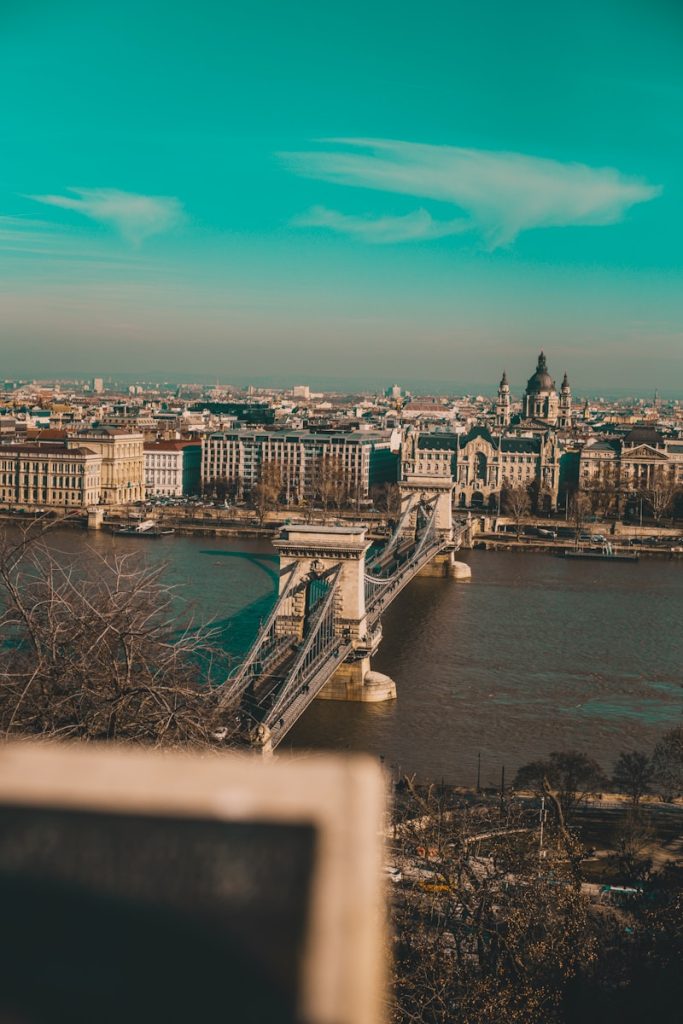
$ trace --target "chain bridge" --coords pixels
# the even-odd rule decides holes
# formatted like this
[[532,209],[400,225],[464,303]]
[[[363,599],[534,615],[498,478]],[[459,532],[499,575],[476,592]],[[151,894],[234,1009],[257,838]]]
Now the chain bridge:
[[228,714],[237,716],[239,741],[270,754],[314,699],[378,701],[396,697],[395,683],[388,677],[370,669],[370,660],[382,639],[381,614],[417,574],[470,578],[469,567],[454,560],[453,554],[461,545],[468,523],[454,521],[452,514],[452,480],[402,480],[402,511],[393,533],[380,548],[367,539],[365,526],[285,525],[273,543],[280,556],[279,597],[242,664],[223,684],[219,699]]

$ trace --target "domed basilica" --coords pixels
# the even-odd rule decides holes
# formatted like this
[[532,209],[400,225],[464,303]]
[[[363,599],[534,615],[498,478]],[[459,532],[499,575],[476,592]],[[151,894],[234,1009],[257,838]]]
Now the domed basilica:
[[559,393],[548,370],[546,357],[543,351],[539,355],[536,369],[533,375],[529,378],[523,398],[521,416],[511,420],[510,409],[510,392],[506,374],[504,373],[499,387],[495,423],[497,428],[505,430],[511,426],[520,427],[526,430],[547,430],[552,427],[561,430],[570,429],[572,424],[572,402],[571,389],[565,372]]

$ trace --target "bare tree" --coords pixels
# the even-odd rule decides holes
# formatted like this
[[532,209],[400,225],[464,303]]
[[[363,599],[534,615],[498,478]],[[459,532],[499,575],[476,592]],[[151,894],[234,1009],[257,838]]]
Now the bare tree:
[[393,857],[404,878],[393,899],[395,998],[393,1019],[401,1024],[487,1024],[502,1020],[516,1024],[539,1024],[560,1019],[563,992],[584,964],[590,963],[597,947],[590,925],[588,904],[574,878],[555,826],[546,826],[543,858],[539,858],[538,814],[509,802],[502,817],[497,804],[460,804],[432,787],[424,793],[413,791],[393,830]]
[[679,488],[673,475],[673,471],[667,473],[662,466],[655,474],[650,486],[639,491],[639,495],[643,500],[650,511],[654,520],[658,523],[672,511],[679,492]]
[[592,759],[576,750],[551,752],[547,759],[533,762],[523,766],[518,770],[515,779],[515,789],[530,789],[542,795],[549,793],[554,794],[558,802],[562,820],[567,821],[577,805],[589,796],[597,794],[604,788],[605,780],[600,766]]
[[210,745],[227,740],[236,727],[235,713],[218,713],[218,700],[209,682],[226,676],[225,656],[217,647],[218,631],[197,626],[190,617],[179,619],[175,589],[162,581],[164,566],[146,567],[133,554],[106,558],[89,549],[85,557],[73,558],[48,546],[36,528],[3,537],[0,544],[0,632],[4,641],[0,647],[0,731],[6,736],[24,734],[83,740],[123,740],[160,745]]
[[514,485],[504,480],[501,496],[501,504],[504,512],[512,518],[515,523],[518,540],[521,535],[521,524],[527,517],[531,509],[531,500],[527,486],[520,484]]
[[226,496],[228,488],[228,480],[223,476],[209,479],[204,482],[203,489],[203,494],[207,497],[222,501]]
[[599,472],[584,485],[583,492],[587,499],[592,513],[604,518],[617,503],[619,490],[618,483],[618,469],[610,462],[605,461],[600,464]]
[[613,831],[612,840],[614,855],[619,872],[625,881],[632,882],[647,876],[652,868],[652,860],[646,855],[652,844],[656,834],[647,816],[643,812],[643,808],[634,805],[630,807]]
[[638,805],[643,796],[649,792],[653,774],[651,759],[644,753],[639,751],[621,752],[614,766],[612,781],[617,790],[628,795],[634,807]]
[[343,502],[349,488],[348,474],[344,466],[343,460],[340,456],[326,455],[319,461],[317,477],[317,495],[326,510],[332,505],[339,508]]
[[391,518],[396,518],[400,515],[402,503],[402,499],[399,486],[395,483],[386,482],[373,488],[371,494],[374,503],[377,509],[381,511],[385,511]]
[[675,797],[683,792],[683,726],[677,726],[667,731],[656,745],[653,752],[652,759],[653,779],[658,791],[664,800],[670,801]]
[[282,488],[282,471],[280,466],[276,461],[268,460],[261,462],[259,479],[252,491],[252,499],[259,514],[259,521],[263,522],[266,512],[270,509],[276,507]]
[[591,513],[591,505],[590,500],[586,494],[582,492],[578,492],[573,494],[570,500],[569,511],[575,530],[575,543],[578,548],[579,536],[584,525],[588,517]]

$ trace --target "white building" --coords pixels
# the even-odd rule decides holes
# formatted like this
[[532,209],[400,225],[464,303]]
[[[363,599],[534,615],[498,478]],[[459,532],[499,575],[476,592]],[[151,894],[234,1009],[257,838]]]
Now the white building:
[[147,496],[162,496],[179,497],[190,494],[198,494],[200,487],[201,445],[196,442],[168,440],[146,443],[144,447],[145,491]]

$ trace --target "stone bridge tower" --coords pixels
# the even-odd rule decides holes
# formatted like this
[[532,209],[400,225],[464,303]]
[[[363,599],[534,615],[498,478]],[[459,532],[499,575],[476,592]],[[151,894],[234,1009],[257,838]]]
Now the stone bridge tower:
[[[366,526],[344,526],[290,525],[283,527],[278,538],[272,542],[280,555],[281,574],[280,591],[291,582],[286,569],[294,567],[293,584],[321,575],[336,566],[340,567],[336,612],[336,628],[342,642],[352,643],[352,652],[319,694],[319,698],[371,702],[396,698],[396,685],[389,677],[371,670],[370,658],[378,648],[382,634],[379,622],[371,629],[365,607],[365,556],[372,543],[366,538]],[[282,623],[283,630],[302,634],[305,614],[306,590],[304,586],[295,598],[292,619]]]
[[421,446],[421,433],[416,432],[409,435],[404,442],[399,486],[402,498],[402,513],[406,513],[403,529],[407,535],[414,536],[420,500],[436,500],[436,529],[445,540],[453,544],[453,549],[437,556],[421,570],[420,575],[433,576],[449,576],[461,580],[470,579],[471,569],[464,563],[455,561],[453,551],[455,547],[453,514],[452,510],[455,479],[454,452],[450,447],[440,448]]

